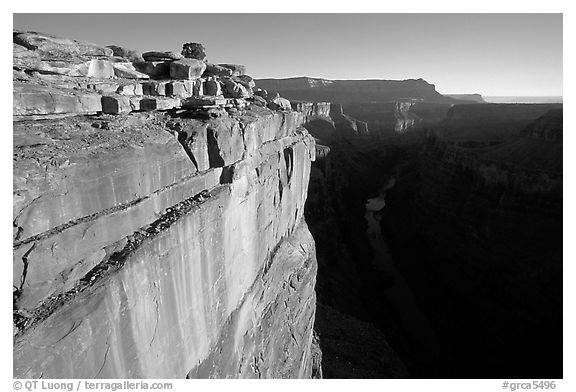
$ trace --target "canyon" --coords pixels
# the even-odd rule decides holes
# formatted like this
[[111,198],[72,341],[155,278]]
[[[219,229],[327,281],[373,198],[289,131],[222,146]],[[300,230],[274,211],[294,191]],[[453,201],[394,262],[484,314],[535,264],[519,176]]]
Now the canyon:
[[[381,102],[365,101],[339,104],[347,114],[367,123],[367,133],[346,132],[328,118],[314,120],[307,127],[318,143],[317,161],[313,164],[306,218],[315,239],[319,266],[317,292],[319,303],[376,326],[405,365],[411,377],[482,378],[526,377],[537,374],[543,377],[562,377],[562,104],[491,104],[470,102],[446,104],[436,101],[407,102],[402,96],[391,100],[383,95]],[[343,373],[340,368],[330,369],[331,341],[322,341],[321,313],[317,321],[325,375]],[[290,79],[284,87],[280,79],[268,88],[296,99],[307,99],[311,94],[299,94]],[[350,367],[366,365],[364,360],[348,353],[348,357],[357,359]],[[370,346],[369,338],[362,344],[357,337],[358,346]],[[408,107],[403,116],[398,113],[402,106]],[[407,115],[418,120],[407,123]]]
[[488,104],[477,94],[443,95],[423,79],[404,80],[252,79],[241,64],[214,64],[187,56],[194,51],[141,53],[114,45],[106,47],[43,33],[14,31],[13,74],[13,374],[20,378],[562,378],[562,104]]

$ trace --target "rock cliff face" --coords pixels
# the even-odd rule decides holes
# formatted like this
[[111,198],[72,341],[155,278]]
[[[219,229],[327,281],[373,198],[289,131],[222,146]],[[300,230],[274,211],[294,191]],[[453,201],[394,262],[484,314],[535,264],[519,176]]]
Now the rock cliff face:
[[[170,86],[172,97],[158,96],[142,90],[142,81],[130,84],[124,76],[97,77],[40,73],[15,61],[15,78],[23,84],[15,86],[14,117],[14,369],[15,378],[182,378],[186,377],[305,378],[320,376],[318,343],[314,338],[316,261],[314,241],[303,218],[311,163],[315,158],[314,138],[301,126],[316,109],[306,112],[270,110],[251,98],[226,98],[250,90],[232,79],[203,79],[187,70],[185,80],[156,80],[151,91],[158,92],[161,85]],[[110,57],[109,49],[35,33],[14,35],[45,62],[46,53],[65,57],[69,68],[72,55]],[[91,90],[88,85],[109,86],[114,91],[129,84],[133,95],[111,94],[109,111],[103,90]],[[194,89],[211,81],[220,84],[225,96],[206,96]],[[173,99],[168,106],[132,106],[135,96],[139,101]],[[152,60],[181,61],[179,70],[186,68],[186,62],[156,51]],[[180,83],[191,102],[174,96]]]

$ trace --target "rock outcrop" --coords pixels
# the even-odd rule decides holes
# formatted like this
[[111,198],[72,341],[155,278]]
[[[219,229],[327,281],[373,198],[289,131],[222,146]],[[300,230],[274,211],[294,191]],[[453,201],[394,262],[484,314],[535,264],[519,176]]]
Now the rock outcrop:
[[[210,82],[239,86],[245,97],[203,96],[204,79],[198,71],[193,78],[154,80],[130,80],[116,73],[107,78],[40,73],[17,61],[23,50],[15,46],[13,220],[14,376],[20,378],[182,378],[186,377],[307,378],[321,374],[318,343],[314,337],[316,261],[314,241],[303,218],[311,163],[315,158],[314,140],[302,126],[307,116],[284,105],[276,111],[253,104],[247,80],[211,78]],[[116,63],[111,50],[45,35],[14,34],[43,60],[45,54],[80,55],[112,64],[131,63],[127,57]],[[144,58],[174,63],[194,60],[175,60],[164,52],[144,53]],[[235,67],[232,73],[243,74],[245,70]]]

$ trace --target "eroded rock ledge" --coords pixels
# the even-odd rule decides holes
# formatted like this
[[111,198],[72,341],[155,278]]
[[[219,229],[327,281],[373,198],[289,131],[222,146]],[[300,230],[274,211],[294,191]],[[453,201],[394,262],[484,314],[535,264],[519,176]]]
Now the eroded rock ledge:
[[[294,109],[280,97],[254,98],[195,95],[192,87],[193,104],[111,111],[103,110],[108,96],[120,103],[122,93],[107,95],[82,89],[86,75],[74,76],[34,71],[16,60],[24,56],[15,43],[15,84],[14,161],[14,277],[14,376],[18,378],[68,378],[309,377],[320,373],[317,344],[313,338],[316,268],[314,243],[303,217],[311,163],[315,158],[315,141],[301,125],[310,117],[327,110],[320,104],[304,104]],[[112,49],[36,35],[14,33],[37,68],[51,56],[66,56],[67,69],[82,70],[71,57],[87,58],[89,71],[93,61],[110,61]],[[179,61],[162,52],[144,55],[144,60]],[[229,80],[242,77],[243,67],[233,67]],[[216,82],[221,89],[222,79],[204,80],[199,76],[193,83]],[[108,82],[114,86],[125,74],[118,72]],[[82,97],[95,102],[88,111]],[[137,62],[139,56],[125,50]],[[227,72],[213,67],[213,72]]]

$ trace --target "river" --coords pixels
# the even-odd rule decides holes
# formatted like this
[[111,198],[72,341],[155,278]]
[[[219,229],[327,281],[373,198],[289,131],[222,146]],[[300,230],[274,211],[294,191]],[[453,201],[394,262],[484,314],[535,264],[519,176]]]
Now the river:
[[440,354],[440,346],[439,339],[426,316],[421,312],[410,288],[403,277],[396,269],[392,258],[382,235],[378,211],[382,210],[386,206],[385,196],[382,195],[378,197],[367,199],[365,217],[367,224],[367,235],[374,254],[372,264],[375,270],[380,271],[392,282],[384,289],[384,296],[398,316],[402,328],[413,345],[415,362],[420,366],[432,371],[431,376],[438,371],[436,367]]

